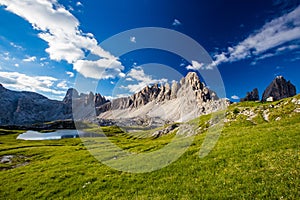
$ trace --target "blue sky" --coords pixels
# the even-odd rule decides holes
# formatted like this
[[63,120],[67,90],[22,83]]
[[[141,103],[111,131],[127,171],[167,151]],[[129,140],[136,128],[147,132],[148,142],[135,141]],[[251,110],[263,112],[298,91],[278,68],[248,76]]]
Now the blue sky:
[[[125,96],[134,92],[149,84],[177,81],[191,71],[197,71],[201,75],[210,70],[219,70],[226,90],[226,96],[232,100],[237,100],[255,87],[259,89],[260,94],[277,75],[282,75],[296,85],[298,94],[300,90],[300,1],[267,0],[263,1],[253,0],[217,0],[207,1],[193,0],[189,1],[175,0],[130,0],[126,1],[104,0],[99,1],[89,0],[74,1],[68,0],[0,0],[0,82],[9,89],[39,92],[52,99],[62,99],[67,89],[74,86],[75,81],[85,76],[86,86],[77,88],[83,92],[89,91],[98,92],[108,97]],[[141,46],[142,40],[140,36],[133,34],[124,37],[124,43],[104,43],[111,37],[122,32],[140,27],[159,27],[178,31],[193,39],[203,47],[211,58],[211,65],[201,63],[201,57],[197,60],[187,60],[179,55],[160,49],[140,49],[120,55],[115,54],[121,44]],[[179,45],[178,41],[174,40],[174,44]]]

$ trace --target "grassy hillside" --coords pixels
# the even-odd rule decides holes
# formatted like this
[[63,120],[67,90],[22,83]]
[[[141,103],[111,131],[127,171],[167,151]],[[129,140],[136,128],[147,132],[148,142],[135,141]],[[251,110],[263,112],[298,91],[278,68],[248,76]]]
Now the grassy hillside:
[[[200,127],[193,143],[179,160],[160,170],[149,173],[136,174],[116,171],[98,162],[86,149],[80,139],[67,139],[55,141],[20,141],[15,139],[21,131],[0,130],[0,159],[5,155],[14,155],[12,163],[0,163],[0,199],[138,199],[291,199],[298,199],[300,195],[300,151],[300,113],[296,110],[300,107],[297,103],[300,96],[271,103],[264,103],[246,102],[230,106],[226,114],[227,122],[215,147],[209,155],[204,158],[199,158],[199,151],[206,134],[206,130],[209,125],[210,116],[204,116],[194,120]],[[133,152],[142,152],[153,151],[162,147],[172,140],[173,134],[168,135],[155,139],[151,138],[135,139],[112,127],[113,128],[105,128],[105,132],[110,134],[110,139],[123,148]]]

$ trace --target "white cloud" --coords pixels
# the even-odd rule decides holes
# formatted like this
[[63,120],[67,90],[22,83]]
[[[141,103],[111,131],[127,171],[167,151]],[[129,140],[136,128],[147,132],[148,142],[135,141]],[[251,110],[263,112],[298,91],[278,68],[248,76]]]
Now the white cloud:
[[39,61],[44,61],[48,58],[45,57],[43,57],[39,59],[41,60]]
[[118,74],[120,78],[122,78],[126,77],[126,74],[121,72],[121,73]]
[[[112,62],[118,62],[118,65],[121,65],[117,58],[106,51],[99,46],[97,41],[91,33],[83,33],[79,28],[80,23],[67,9],[55,0],[45,1],[47,0],[28,0],[24,1],[16,0],[1,0],[0,5],[5,6],[5,9],[23,18],[31,24],[35,30],[39,31],[38,35],[40,38],[48,43],[48,47],[45,51],[48,53],[51,60],[60,61],[66,61],[74,66],[74,68],[87,77],[91,78],[114,77],[119,74],[122,67],[112,68],[106,71],[113,72],[110,74],[106,74],[103,76],[99,76],[105,69],[106,65],[98,65],[105,60],[109,60]],[[97,76],[94,75],[95,69],[95,65],[91,68],[92,72],[87,72],[89,69],[83,66],[79,67],[80,63],[87,62],[84,59],[87,52],[94,54],[100,57],[99,61],[95,62],[100,72],[96,72]]]
[[174,19],[173,23],[171,24],[174,26],[178,26],[182,24],[178,19]]
[[132,36],[131,38],[130,36],[130,42],[135,43],[136,43],[136,37]]
[[67,71],[66,74],[69,75],[70,78],[74,77],[74,73],[70,71]]
[[233,95],[232,97],[231,95],[231,99],[238,100],[241,98],[236,95]]
[[30,56],[32,57],[28,56],[26,57],[28,58],[23,59],[23,62],[32,62],[36,61],[37,57],[36,59],[36,56]]
[[300,45],[296,44],[298,45],[295,44],[291,44],[293,45],[289,45],[281,47],[276,50],[276,52],[282,52],[288,50],[292,50],[299,49],[300,47]]
[[256,57],[254,61],[252,61],[251,65],[256,65],[257,63],[257,61],[272,57],[277,56],[275,55],[279,55],[285,52],[293,50],[300,48],[300,45],[296,45],[292,44],[294,45],[289,45],[280,47],[276,49],[276,50],[271,53],[267,53],[260,55],[257,57]]
[[0,59],[2,59],[6,61],[9,61],[10,59],[10,53],[8,52],[4,52],[0,54]]
[[0,82],[6,87],[10,89],[16,90],[29,91],[43,93],[51,93],[56,95],[60,95],[65,93],[65,91],[56,90],[51,88],[57,80],[56,78],[48,76],[29,76],[21,73],[15,72],[0,72]]
[[76,6],[83,6],[83,4],[82,3],[78,1],[76,4]]
[[203,69],[204,64],[203,63],[199,63],[199,62],[193,60],[192,63],[192,65],[189,65],[185,68],[188,70],[192,70],[196,71],[202,69]]
[[65,90],[69,88],[67,84],[67,81],[62,81],[58,83],[57,86],[57,87]]
[[130,84],[126,86],[121,86],[122,89],[124,89],[128,90],[133,93],[135,93],[139,91],[148,85],[156,83],[166,83],[168,80],[164,78],[162,79],[153,79],[152,76],[148,75],[146,75],[144,71],[141,67],[138,67],[131,69],[127,76],[126,81],[129,77],[129,80],[135,81],[138,83],[134,84]]
[[128,81],[133,81],[133,79],[129,77],[124,80]]
[[124,94],[118,94],[117,93],[116,98],[122,98],[130,96],[130,94],[126,93]]
[[78,60],[78,61],[74,63],[74,69],[81,73],[84,77],[87,77],[97,79],[104,79],[113,78],[117,76],[124,76],[124,74],[120,71],[125,69],[124,68],[120,62],[116,60],[102,59],[100,59],[96,61],[82,60]]
[[16,67],[19,67],[19,64],[17,63],[13,65]]
[[[260,29],[256,31],[243,41],[232,47],[228,47],[227,51],[221,53],[214,56],[214,65],[218,65],[222,63],[233,62],[247,58],[259,56],[272,49],[277,52],[272,55],[279,55],[280,51],[287,50],[291,50],[295,48],[299,48],[298,45],[290,45],[287,43],[300,40],[300,5],[297,8],[290,12],[267,23]],[[268,56],[264,57],[267,58]]]
[[10,42],[10,45],[15,48],[22,50],[25,49],[23,47],[12,42]]
[[111,96],[105,96],[104,95],[105,99],[110,100],[115,99]]

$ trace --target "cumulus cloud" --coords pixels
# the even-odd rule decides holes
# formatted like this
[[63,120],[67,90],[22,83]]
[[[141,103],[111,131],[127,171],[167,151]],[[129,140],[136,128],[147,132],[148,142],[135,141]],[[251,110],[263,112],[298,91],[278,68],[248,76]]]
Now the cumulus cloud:
[[261,59],[266,58],[272,56],[268,53],[265,57],[260,55],[262,55],[271,50],[274,50],[273,56],[277,55],[284,50],[291,50],[300,47],[299,45],[290,45],[291,42],[300,41],[300,6],[299,6],[290,12],[285,14],[284,15],[266,23],[262,28],[256,31],[248,37],[243,41],[237,44],[236,46],[228,47],[227,51],[219,53],[214,56],[214,65],[218,65],[222,63],[239,61],[247,58],[260,56]]
[[234,95],[230,97],[232,98],[230,99],[239,100],[240,98],[240,97],[236,95]]
[[57,86],[57,87],[65,90],[68,89],[67,81],[62,81],[58,83]]
[[[85,57],[86,53],[90,53],[100,57],[99,62],[95,63],[103,62],[103,60],[112,60],[113,62],[117,62],[118,58],[106,51],[99,46],[97,41],[91,33],[83,33],[79,28],[80,23],[66,8],[57,2],[57,0],[28,0],[24,1],[16,0],[1,0],[0,5],[5,6],[5,9],[21,17],[30,23],[35,30],[39,31],[38,35],[40,38],[48,43],[48,47],[45,51],[48,53],[51,60],[60,61],[66,61],[69,63],[74,65],[74,69],[80,69],[80,73],[84,72],[83,76],[92,75],[88,78],[94,78],[96,77],[100,79],[114,76],[120,72],[120,66],[115,71],[112,67],[108,71],[114,72],[110,75],[101,72],[106,71],[106,65],[90,65],[85,67],[81,66],[79,68],[80,63],[85,62]],[[97,76],[93,75],[96,70]],[[103,77],[99,76],[101,74],[105,75]],[[77,4],[82,5],[79,1]],[[91,70],[91,73],[86,71]]]
[[45,93],[52,93],[58,95],[64,94],[66,92],[64,91],[52,89],[51,88],[55,83],[58,79],[48,76],[29,76],[21,73],[15,72],[0,72],[0,81],[4,86],[14,90],[30,91],[34,92]]
[[23,59],[23,62],[32,62],[36,61],[37,57],[36,59],[36,56],[30,56],[32,57],[28,56],[26,57],[28,58]]
[[124,80],[128,81],[135,81],[131,78],[129,77]]
[[171,24],[174,26],[178,26],[182,24],[178,19],[174,19],[173,23]]
[[203,69],[204,63],[200,63],[196,61],[193,60],[192,63],[192,65],[189,65],[185,68],[188,70],[192,70],[196,71],[202,69]]
[[124,66],[117,60],[104,59],[100,59],[96,61],[84,60],[79,60],[74,63],[74,69],[83,75],[84,77],[89,78],[100,79],[104,79],[115,78],[116,76],[120,76],[120,77],[124,76],[122,72],[120,71],[124,70]]
[[135,43],[136,43],[136,37],[132,36],[131,38],[130,36],[130,42]]
[[151,75],[147,75],[141,67],[138,67],[131,69],[127,76],[126,80],[129,79],[130,81],[134,81],[137,83],[133,84],[130,84],[126,86],[121,86],[121,88],[128,90],[132,93],[135,93],[139,91],[148,85],[150,85],[156,83],[166,83],[168,80],[164,78],[162,79],[153,79]]
[[82,3],[78,1],[76,4],[76,6],[83,6],[83,4]]
[[70,78],[74,77],[74,73],[70,71],[67,71],[66,73]]

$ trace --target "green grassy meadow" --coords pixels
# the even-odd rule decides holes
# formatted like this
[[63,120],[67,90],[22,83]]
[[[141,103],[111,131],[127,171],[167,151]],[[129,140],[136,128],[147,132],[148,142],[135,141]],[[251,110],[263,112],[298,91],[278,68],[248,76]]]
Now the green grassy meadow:
[[[24,131],[10,130],[0,130],[0,156],[11,155],[15,156],[12,163],[0,163],[0,199],[300,199],[300,113],[292,112],[298,106],[290,103],[291,98],[283,101],[270,103],[244,103],[233,105],[228,108],[227,117],[232,120],[225,124],[217,144],[205,158],[199,158],[199,152],[206,134],[208,116],[203,116],[192,121],[197,123],[201,131],[196,135],[193,143],[183,155],[176,161],[162,169],[147,173],[132,173],[117,171],[99,162],[87,151],[80,138],[43,141],[28,141],[16,140],[17,135]],[[158,138],[145,138],[137,139],[122,132],[114,127],[105,127],[104,131],[114,143],[126,150],[139,153],[157,150],[170,142],[174,136],[174,133]],[[257,109],[259,114],[249,121],[246,117],[238,114],[243,110]],[[261,109],[270,108],[269,121],[265,121],[260,114]],[[281,120],[274,120],[280,116]],[[89,129],[95,131],[96,127]],[[277,105],[277,108],[271,108]]]

